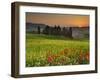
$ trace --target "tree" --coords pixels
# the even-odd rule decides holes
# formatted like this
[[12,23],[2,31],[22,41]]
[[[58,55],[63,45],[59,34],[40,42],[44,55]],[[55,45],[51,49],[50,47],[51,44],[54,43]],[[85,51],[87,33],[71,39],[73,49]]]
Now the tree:
[[43,31],[44,34],[49,34],[49,28],[51,28],[47,25]]
[[57,35],[57,26],[55,25],[53,29],[53,35]]
[[69,35],[68,33],[70,39],[71,37],[72,39],[72,27],[69,27]]
[[38,26],[38,34],[40,34],[40,26]]
[[66,28],[64,26],[62,30],[62,35],[65,36]]
[[61,29],[59,25],[57,28],[57,34],[60,35],[61,33]]

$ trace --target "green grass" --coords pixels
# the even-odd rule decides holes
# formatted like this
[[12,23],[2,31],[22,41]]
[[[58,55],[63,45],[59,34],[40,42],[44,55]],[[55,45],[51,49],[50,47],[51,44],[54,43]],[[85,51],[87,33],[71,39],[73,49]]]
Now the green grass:
[[[26,36],[26,67],[42,66],[48,66],[63,65],[70,65],[81,64],[85,64],[89,63],[89,61],[83,60],[81,62],[80,57],[81,52],[83,54],[87,54],[85,53],[89,52],[89,41],[88,39],[84,39],[78,40],[72,39],[72,40],[68,38],[61,36],[46,35],[40,34],[33,34],[27,33]],[[59,56],[60,54],[60,57],[53,58],[51,57],[50,56],[54,55],[52,56]],[[49,56],[50,58],[50,60],[53,62],[51,62],[47,59],[49,59]],[[62,62],[61,61],[62,59],[66,60]],[[61,53],[64,53],[64,55],[62,54],[61,56]],[[66,54],[67,53],[69,54]]]

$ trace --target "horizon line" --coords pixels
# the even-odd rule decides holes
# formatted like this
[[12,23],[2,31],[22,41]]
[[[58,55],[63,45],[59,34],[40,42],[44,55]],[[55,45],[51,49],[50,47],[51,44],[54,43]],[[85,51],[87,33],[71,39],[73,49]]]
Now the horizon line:
[[40,24],[52,27],[58,26],[63,27],[85,27],[83,28],[88,27],[89,27],[89,25],[87,26],[82,26],[70,25],[65,25],[67,26],[63,25],[55,24],[56,25],[51,25],[43,23],[38,23],[26,22],[27,25],[27,23],[34,24]]

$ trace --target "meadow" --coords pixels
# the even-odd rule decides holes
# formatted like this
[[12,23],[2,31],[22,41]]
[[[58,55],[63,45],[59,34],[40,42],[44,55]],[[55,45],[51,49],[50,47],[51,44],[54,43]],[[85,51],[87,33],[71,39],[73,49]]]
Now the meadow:
[[35,67],[46,66],[55,66],[70,65],[76,65],[89,64],[89,40],[87,39],[80,39],[78,40],[74,39],[70,39],[63,36],[57,36],[41,34],[37,34],[27,33],[26,36],[26,67],[33,67],[37,66]]

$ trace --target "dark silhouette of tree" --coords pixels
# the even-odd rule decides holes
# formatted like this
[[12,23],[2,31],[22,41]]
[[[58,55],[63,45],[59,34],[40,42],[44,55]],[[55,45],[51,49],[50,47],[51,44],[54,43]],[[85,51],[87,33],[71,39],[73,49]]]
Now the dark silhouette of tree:
[[[63,27],[63,28],[58,25],[58,26],[55,25],[54,27],[50,26],[47,25],[44,29],[43,32],[43,34],[52,35],[61,35],[67,37],[72,38],[72,27]],[[40,28],[38,26],[38,33],[40,33]]]
[[53,27],[49,27],[49,35],[52,35],[53,33]]
[[72,39],[72,27],[69,27],[69,35],[68,33],[70,39],[71,37]]
[[53,32],[54,35],[57,35],[57,26],[55,25]]
[[47,25],[43,31],[44,34],[49,34],[49,28],[51,28]]
[[57,28],[57,35],[60,35],[61,33],[61,29],[59,25]]
[[40,26],[38,26],[38,34],[40,34]]
[[65,36],[66,28],[64,26],[62,30],[62,35]]
[[72,27],[63,27],[62,31],[62,35],[66,37],[72,38]]

